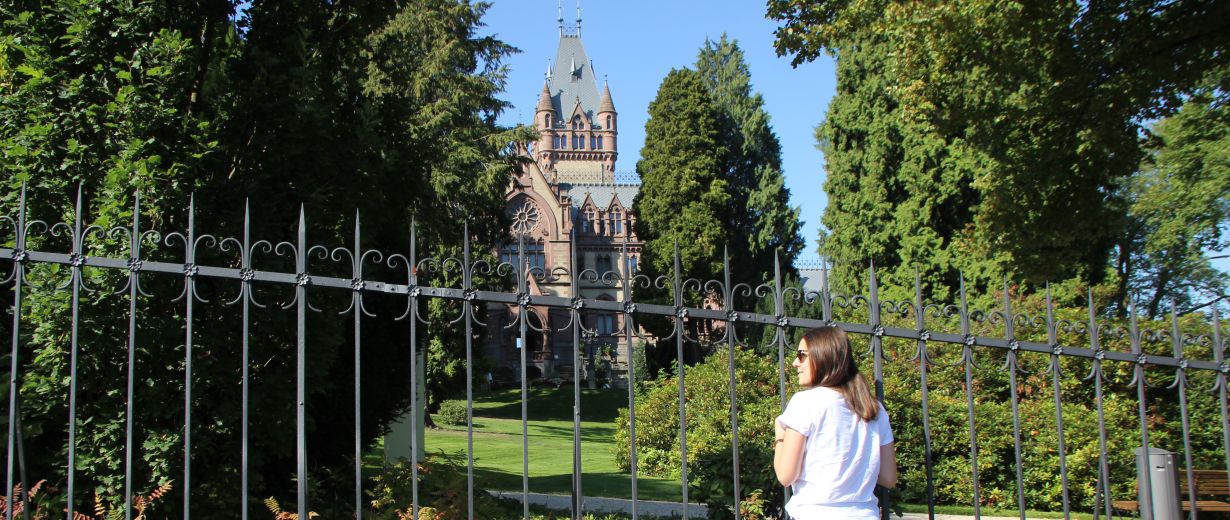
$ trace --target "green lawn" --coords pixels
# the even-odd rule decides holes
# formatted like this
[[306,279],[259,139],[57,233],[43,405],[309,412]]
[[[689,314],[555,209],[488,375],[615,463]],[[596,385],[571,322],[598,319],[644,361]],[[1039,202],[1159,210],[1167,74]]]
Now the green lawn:
[[[573,392],[571,388],[553,389],[532,389],[528,398],[529,490],[534,493],[568,494],[571,489],[573,434],[572,412]],[[492,392],[475,397],[474,408],[474,442],[475,474],[486,489],[520,491],[522,487],[521,399],[519,389]],[[613,452],[616,414],[618,409],[626,405],[627,394],[620,390],[583,390],[581,398],[581,446],[582,488],[585,496],[631,498],[631,476],[616,467]],[[426,451],[466,452],[467,433],[465,426],[445,426],[425,432]],[[639,499],[680,501],[679,481],[639,476],[637,481]]]

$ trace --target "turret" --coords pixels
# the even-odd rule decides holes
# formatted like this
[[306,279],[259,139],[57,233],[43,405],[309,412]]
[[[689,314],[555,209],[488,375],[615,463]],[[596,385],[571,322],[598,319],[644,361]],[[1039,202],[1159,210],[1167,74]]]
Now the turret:
[[551,100],[548,84],[545,81],[536,107],[535,120],[535,126],[540,134],[540,140],[537,149],[541,151],[556,149],[555,143],[554,122],[556,118],[554,109]]
[[617,115],[611,96],[609,85],[604,84],[604,88],[599,105],[598,114],[598,122],[604,130],[616,131]]

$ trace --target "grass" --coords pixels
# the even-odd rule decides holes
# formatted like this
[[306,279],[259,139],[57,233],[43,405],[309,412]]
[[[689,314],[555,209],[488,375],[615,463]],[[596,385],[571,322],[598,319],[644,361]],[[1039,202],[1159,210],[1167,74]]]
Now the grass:
[[[506,491],[522,491],[521,395],[519,390],[502,390],[475,396],[473,430],[476,484],[479,488]],[[536,388],[530,390],[527,401],[529,462],[529,491],[533,493],[568,494],[571,490],[573,435],[572,409],[574,394],[571,388],[552,389]],[[626,392],[617,390],[581,390],[581,441],[582,489],[585,496],[631,498],[631,476],[616,467],[613,451],[616,417],[620,408],[626,406]],[[466,453],[467,433],[465,426],[443,426],[426,432],[426,448],[429,453],[441,451]],[[676,480],[638,476],[638,498],[646,500],[680,501],[680,482]],[[935,507],[937,514],[973,516],[973,507],[948,505]],[[1018,517],[1016,510],[983,507],[980,511],[983,516]],[[1063,518],[1062,512],[1026,511],[1027,518]],[[927,504],[899,504],[906,513],[927,513]],[[1091,514],[1072,512],[1071,518],[1084,520],[1093,518]],[[620,514],[609,518],[623,518]]]
[[[573,421],[572,415],[573,393],[572,388],[554,389],[535,388],[530,391],[526,403],[528,414],[529,491],[533,493],[569,494],[572,486]],[[473,436],[476,479],[487,489],[521,492],[523,483],[521,404],[520,390],[502,390],[476,396],[474,404]],[[616,417],[619,409],[626,405],[627,394],[619,390],[581,390],[581,445],[582,491],[587,496],[631,498],[631,476],[617,468],[613,452]],[[466,452],[467,432],[465,426],[443,426],[425,432],[426,451]],[[680,483],[676,480],[638,476],[638,499],[680,501]]]

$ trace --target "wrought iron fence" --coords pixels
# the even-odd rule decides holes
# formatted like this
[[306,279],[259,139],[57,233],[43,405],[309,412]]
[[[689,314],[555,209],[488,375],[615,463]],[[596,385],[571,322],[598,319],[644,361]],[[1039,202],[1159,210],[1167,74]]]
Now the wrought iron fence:
[[[624,335],[655,341],[659,349],[674,345],[677,360],[679,459],[688,461],[688,410],[685,395],[685,343],[703,341],[714,348],[750,348],[746,326],[770,330],[779,369],[777,385],[782,409],[788,397],[786,352],[795,333],[815,326],[836,325],[866,342],[877,398],[885,398],[885,363],[900,362],[916,371],[922,438],[897,438],[898,446],[922,446],[928,512],[934,517],[937,480],[955,477],[935,474],[929,374],[943,366],[963,371],[973,509],[981,515],[976,370],[999,370],[1007,374],[1012,427],[1015,502],[1024,520],[1026,507],[1019,378],[1030,373],[1038,382],[1050,377],[1063,514],[1072,512],[1062,382],[1065,359],[1087,364],[1096,413],[1098,452],[1093,515],[1113,517],[1105,403],[1108,365],[1124,368],[1136,393],[1141,446],[1148,446],[1151,419],[1146,392],[1162,384],[1149,382],[1146,369],[1171,375],[1167,389],[1177,393],[1187,480],[1192,482],[1193,452],[1188,410],[1193,374],[1199,374],[1220,411],[1221,448],[1230,474],[1230,423],[1227,419],[1227,376],[1230,372],[1216,307],[1212,309],[1211,335],[1183,333],[1172,312],[1168,331],[1143,330],[1134,311],[1127,313],[1126,326],[1108,325],[1090,299],[1086,320],[1057,318],[1048,287],[1041,316],[1016,311],[1006,286],[1000,308],[987,313],[970,307],[963,284],[956,304],[927,303],[916,278],[911,299],[885,300],[873,266],[868,272],[868,293],[854,296],[832,294],[826,284],[819,292],[784,286],[780,265],[769,282],[755,287],[732,282],[728,262],[723,280],[684,279],[677,250],[672,273],[652,279],[635,273],[627,261],[615,271],[571,273],[565,268],[530,265],[521,244],[516,261],[492,264],[473,253],[468,228],[461,229],[462,256],[454,258],[419,258],[414,228],[408,229],[409,252],[392,254],[361,248],[361,227],[356,219],[351,247],[328,247],[309,243],[304,212],[300,211],[296,241],[251,240],[246,208],[243,228],[237,237],[199,233],[189,204],[188,229],[165,234],[141,228],[139,199],[134,205],[131,225],[107,229],[86,225],[79,193],[72,223],[27,220],[24,187],[17,215],[0,217],[13,233],[0,255],[11,269],[4,281],[13,291],[5,490],[20,486],[19,503],[27,490],[18,385],[23,356],[22,316],[29,269],[37,265],[67,266],[66,278],[56,289],[70,293],[70,320],[66,475],[69,519],[73,518],[76,490],[79,326],[84,294],[93,291],[82,274],[88,269],[122,273],[129,304],[125,449],[125,504],[132,503],[137,304],[144,276],[159,276],[182,280],[183,288],[177,300],[184,308],[183,518],[191,517],[193,408],[194,306],[205,302],[196,285],[204,278],[238,283],[238,296],[229,301],[242,311],[242,446],[239,456],[244,519],[249,514],[249,308],[262,305],[252,297],[255,284],[292,287],[295,295],[285,307],[296,312],[296,391],[295,412],[298,515],[307,519],[309,481],[307,432],[306,353],[310,293],[349,293],[348,313],[353,320],[355,446],[354,517],[363,516],[363,491],[360,394],[363,317],[375,317],[364,307],[364,296],[383,294],[405,298],[404,313],[387,317],[386,326],[405,326],[409,360],[407,385],[418,386],[419,326],[428,323],[420,308],[431,298],[462,302],[453,322],[464,325],[467,414],[467,508],[472,519],[475,505],[473,415],[474,330],[484,324],[485,305],[498,304],[519,310],[513,323],[524,345],[527,334],[541,326],[571,332],[574,354],[594,331],[586,328],[582,313],[603,312],[623,316]],[[739,423],[735,356],[728,356],[733,496],[727,497],[733,516],[739,519],[742,500]],[[580,359],[573,359],[573,519],[582,516]],[[529,516],[529,476],[526,349],[521,348],[520,365],[523,515]],[[630,437],[631,515],[638,518],[637,391],[626,385]],[[525,317],[529,308],[565,309],[568,323],[536,325]],[[581,282],[621,289],[622,301],[578,297]],[[531,294],[530,281],[568,281],[572,297]],[[650,316],[667,318],[671,330],[659,337],[646,339],[637,319]],[[423,271],[456,273],[461,284],[452,288],[420,285]],[[126,255],[92,256],[92,239],[125,243]],[[178,259],[150,259],[141,248],[148,243],[183,249]],[[412,511],[416,519],[420,505],[417,453],[411,449]],[[477,274],[509,279],[513,290],[488,290],[475,284]],[[54,236],[71,245],[66,251],[39,251],[29,245]],[[634,301],[633,294],[650,287],[670,295],[671,302]],[[679,470],[683,513],[689,514],[689,469],[685,462]],[[204,250],[233,255],[233,261],[210,265],[198,262]],[[312,262],[349,265],[349,276],[328,276]],[[368,264],[400,272],[398,279],[377,279],[363,270]],[[698,338],[687,324],[694,321],[716,324],[707,338]],[[814,318],[786,315],[791,301],[814,309]],[[276,257],[293,260],[294,272],[262,267]],[[772,310],[759,313],[735,307],[737,302],[762,301]],[[1108,337],[1130,344],[1130,352],[1103,348]],[[1169,342],[1169,355],[1147,351],[1150,343]],[[890,341],[909,354],[892,359],[885,352]],[[1195,344],[1212,359],[1195,359],[1184,352]],[[939,351],[959,348],[956,361],[942,362]],[[1024,356],[1045,367],[1031,373],[1021,366]],[[1085,344],[1062,344],[1064,334],[1085,338]],[[979,367],[979,356],[1001,362],[999,367]],[[629,383],[637,379],[635,363],[627,363]],[[14,517],[13,500],[8,500],[4,518]],[[1188,499],[1196,505],[1196,486],[1189,486]],[[842,310],[861,321],[840,321]],[[411,391],[411,409],[423,407]],[[412,429],[411,444],[422,443]],[[885,402],[890,414],[898,404]],[[886,494],[880,504],[888,515]],[[952,322],[956,331],[941,330]],[[570,265],[577,265],[574,247]]]

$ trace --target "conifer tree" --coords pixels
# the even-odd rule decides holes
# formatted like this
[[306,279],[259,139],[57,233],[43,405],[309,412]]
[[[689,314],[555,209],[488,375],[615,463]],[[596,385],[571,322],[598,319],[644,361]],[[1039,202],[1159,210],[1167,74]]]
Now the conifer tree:
[[723,247],[731,243],[731,229],[726,225],[732,217],[730,181],[723,175],[729,152],[723,140],[721,115],[697,72],[686,68],[672,70],[663,81],[656,97],[649,107],[649,118],[646,124],[646,143],[636,167],[643,183],[632,206],[637,215],[637,233],[645,243],[646,271],[654,275],[667,274],[673,269],[673,250],[675,242],[679,244],[683,274],[688,277],[706,279],[721,276]]
[[[309,243],[333,247],[352,244],[355,209],[361,210],[364,249],[407,253],[411,216],[417,217],[421,256],[457,256],[462,238],[457,222],[468,217],[478,252],[497,241],[512,162],[508,145],[526,134],[496,125],[505,73],[501,61],[515,49],[497,39],[477,35],[487,4],[452,0],[369,1],[322,4],[218,0],[182,3],[34,1],[0,3],[0,215],[15,215],[20,185],[27,183],[29,218],[71,222],[77,185],[82,187],[86,225],[123,226],[132,220],[133,194],[140,193],[143,230],[186,231],[189,196],[196,194],[196,231],[222,237],[241,236],[245,197],[251,197],[251,240],[287,240],[294,236],[300,203],[306,207]],[[192,463],[193,512],[202,518],[238,517],[241,332],[238,306],[223,306],[238,290],[234,281],[201,280],[202,296],[218,303],[195,308]],[[184,300],[175,301],[183,281],[144,274],[141,287],[155,296],[139,300],[134,483],[137,493],[183,474]],[[123,500],[125,387],[128,302],[126,295],[95,298],[83,312],[79,385],[90,396],[77,406],[79,422],[76,501],[85,502],[85,489],[98,489],[109,506]],[[66,292],[54,290],[64,273],[32,265],[22,319],[21,414],[29,475],[62,485],[65,479],[69,308]],[[294,315],[281,310],[286,288],[264,286],[254,296],[268,307],[252,311],[251,365],[251,496],[284,495],[295,471],[294,384]],[[309,462],[316,476],[345,474],[353,463],[353,347],[348,323],[335,317],[341,299],[315,296],[307,357]],[[407,330],[368,326],[363,332],[363,359],[363,383],[362,444],[366,447],[409,402]],[[445,325],[458,311],[456,302],[423,311],[437,326],[420,328],[419,347],[431,350],[433,394],[465,381],[457,372],[466,339],[458,328]],[[88,239],[90,256],[128,254],[111,235]],[[124,278],[88,270],[89,284],[105,296],[123,286]],[[201,264],[236,265],[236,251],[200,246]],[[344,497],[330,497],[312,508],[326,518],[353,514]],[[398,316],[405,303],[368,297],[364,307],[382,317]],[[160,243],[146,245],[143,257],[176,262],[184,249]],[[286,270],[285,257],[256,253],[255,269]],[[313,257],[308,271],[338,273],[350,266]],[[421,273],[420,284],[446,285],[448,273]],[[41,237],[31,244],[63,251],[63,244]]]
[[790,271],[804,244],[799,233],[799,209],[789,206],[790,191],[785,188],[781,162],[781,145],[771,126],[762,95],[752,91],[750,72],[737,41],[729,40],[724,33],[718,41],[707,40],[697,56],[696,68],[723,117],[725,141],[730,152],[727,174],[733,191],[732,225],[738,227],[739,250],[747,253],[736,255],[735,274],[738,279],[755,284],[764,281],[772,272],[775,253],[779,253],[783,268]]

